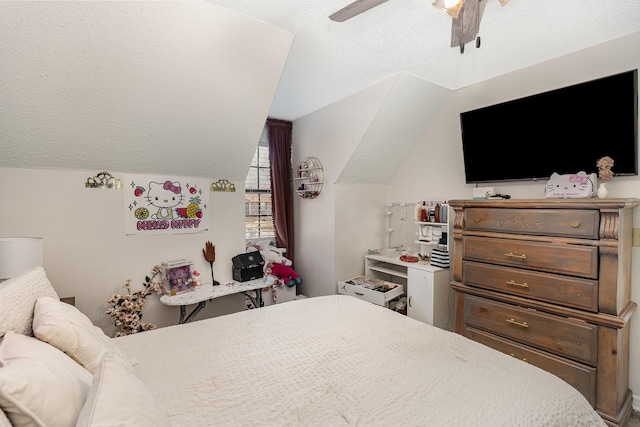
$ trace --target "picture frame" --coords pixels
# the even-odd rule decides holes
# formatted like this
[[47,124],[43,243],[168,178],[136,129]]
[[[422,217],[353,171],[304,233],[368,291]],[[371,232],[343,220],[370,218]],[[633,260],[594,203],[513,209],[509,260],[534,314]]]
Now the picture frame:
[[162,281],[164,293],[171,296],[195,290],[195,280],[193,276],[193,262],[185,259],[178,259],[180,260],[167,261],[161,263],[162,273]]

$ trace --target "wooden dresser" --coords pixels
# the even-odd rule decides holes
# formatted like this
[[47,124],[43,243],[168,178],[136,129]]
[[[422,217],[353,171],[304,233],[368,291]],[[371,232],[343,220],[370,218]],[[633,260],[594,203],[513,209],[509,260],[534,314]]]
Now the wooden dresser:
[[632,394],[628,388],[629,338],[629,323],[636,306],[631,300],[631,259],[633,224],[633,209],[640,203],[638,199],[525,199],[521,200],[458,200],[449,202],[455,213],[453,228],[453,280],[451,284],[455,294],[455,331],[555,374],[571,384],[583,394],[609,425],[621,426],[631,412]]

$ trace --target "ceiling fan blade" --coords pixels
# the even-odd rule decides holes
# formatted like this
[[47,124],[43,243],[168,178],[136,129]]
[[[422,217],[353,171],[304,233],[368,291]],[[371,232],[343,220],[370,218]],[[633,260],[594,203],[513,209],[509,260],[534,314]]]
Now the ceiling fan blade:
[[351,18],[377,6],[389,0],[356,0],[338,11],[329,16],[330,19],[337,22],[343,22]]
[[458,47],[476,39],[476,37],[479,31],[480,24],[487,1],[485,0],[476,0],[472,1],[465,1],[463,6],[457,19],[452,19],[451,43],[451,47]]

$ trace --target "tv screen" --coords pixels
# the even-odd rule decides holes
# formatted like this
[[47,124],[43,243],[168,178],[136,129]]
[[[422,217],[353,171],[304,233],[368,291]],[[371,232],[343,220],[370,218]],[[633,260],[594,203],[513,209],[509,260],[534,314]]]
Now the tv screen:
[[638,175],[638,156],[637,149],[638,127],[637,69],[618,74],[523,98],[465,112],[460,114],[466,183],[472,183],[548,179],[554,172],[564,174],[582,171],[589,173],[597,172],[596,161],[603,156],[610,156],[614,161],[613,171],[615,175]]

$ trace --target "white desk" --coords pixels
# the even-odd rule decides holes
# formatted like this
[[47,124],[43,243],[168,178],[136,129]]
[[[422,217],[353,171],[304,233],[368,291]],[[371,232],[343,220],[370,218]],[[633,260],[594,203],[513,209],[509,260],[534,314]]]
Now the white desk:
[[[180,306],[180,324],[189,322],[201,309],[205,307],[207,301],[233,294],[241,293],[248,297],[256,309],[264,305],[262,298],[262,288],[266,286],[263,278],[253,280],[244,282],[238,282],[234,281],[214,286],[210,283],[204,283],[197,287],[193,290],[172,296],[168,295],[161,296],[160,300],[163,304],[171,306]],[[186,311],[186,305],[198,304],[187,316]],[[253,291],[255,295],[248,294]]]
[[398,253],[394,256],[378,255],[365,255],[365,276],[367,280],[374,278],[404,285],[407,298],[407,316],[446,330],[448,324],[449,290],[449,283],[451,279],[451,273],[449,269],[445,269],[422,262],[411,263],[400,261]]

